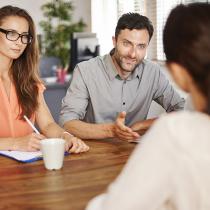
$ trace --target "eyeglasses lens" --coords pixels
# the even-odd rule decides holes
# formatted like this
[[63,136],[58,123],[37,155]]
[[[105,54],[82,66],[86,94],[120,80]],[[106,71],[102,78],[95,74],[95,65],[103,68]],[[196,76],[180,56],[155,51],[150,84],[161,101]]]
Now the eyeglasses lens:
[[21,37],[21,41],[23,44],[27,44],[31,43],[32,39],[32,36],[28,34],[24,34],[20,35],[16,32],[12,31],[8,31],[7,34],[7,39],[13,41],[19,40],[17,39],[20,37]]

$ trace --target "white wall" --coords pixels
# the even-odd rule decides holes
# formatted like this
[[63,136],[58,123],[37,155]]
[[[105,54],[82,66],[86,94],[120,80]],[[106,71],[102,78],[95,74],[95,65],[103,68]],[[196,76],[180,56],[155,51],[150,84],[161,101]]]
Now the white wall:
[[[26,10],[27,10],[32,17],[35,23],[37,32],[39,34],[43,33],[39,25],[39,23],[43,18],[42,12],[40,8],[43,4],[49,1],[50,0],[0,0],[0,7],[4,6],[9,5],[17,6]],[[91,28],[91,0],[72,0],[71,2],[73,3],[75,10],[74,8],[73,17],[73,21],[78,21],[81,17],[83,20],[87,25],[85,31],[90,32]]]
[[74,21],[78,21],[81,17],[83,20],[87,25],[86,29],[84,30],[87,32],[91,32],[91,0],[72,0],[74,7],[75,7],[73,19]]
[[117,1],[115,0],[92,0],[91,3],[91,12],[92,24],[91,28],[92,32],[96,33],[99,40],[100,50],[100,54],[103,55],[109,52],[113,47],[112,40],[112,36],[114,36],[115,29],[117,22]]

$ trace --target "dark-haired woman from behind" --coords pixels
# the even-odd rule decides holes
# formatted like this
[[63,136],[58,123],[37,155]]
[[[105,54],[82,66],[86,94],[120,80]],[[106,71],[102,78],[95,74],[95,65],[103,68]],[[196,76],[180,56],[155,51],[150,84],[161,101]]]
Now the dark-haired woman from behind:
[[[40,141],[45,138],[54,137],[62,138],[66,140],[66,150],[76,153],[87,151],[89,148],[83,141],[73,136],[64,130],[55,123],[48,109],[43,96],[44,87],[38,75],[38,48],[34,24],[32,19],[26,11],[17,7],[9,6],[0,8],[0,96],[1,100],[0,109],[0,150],[9,150],[32,151],[40,150]],[[34,133],[31,127],[24,119],[24,115],[26,116],[34,123],[36,122],[39,127],[42,134]]]
[[137,147],[123,170],[119,176],[109,187],[105,193],[93,199],[88,205],[87,210],[193,210],[210,210],[210,201],[209,197],[210,193],[210,4],[204,3],[195,3],[187,5],[180,5],[172,10],[167,20],[164,30],[164,35],[163,40],[166,57],[166,62],[170,72],[178,85],[184,90],[190,93],[196,112],[190,112],[185,111],[174,113],[161,117],[153,126],[143,138],[141,143]]

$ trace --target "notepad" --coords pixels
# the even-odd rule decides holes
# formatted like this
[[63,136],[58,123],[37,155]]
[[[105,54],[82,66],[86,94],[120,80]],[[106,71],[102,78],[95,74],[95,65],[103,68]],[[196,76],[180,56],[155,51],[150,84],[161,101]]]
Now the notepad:
[[42,159],[42,155],[41,151],[34,152],[30,152],[14,151],[0,151],[0,155],[1,155],[11,158],[20,162],[22,162],[27,163],[36,161]]
[[[1,151],[0,149],[0,155],[13,159],[20,162],[27,163],[33,162],[39,160],[43,159],[42,152],[40,151],[34,152],[30,152],[14,151]],[[64,156],[70,155],[70,153],[69,152],[65,152]]]

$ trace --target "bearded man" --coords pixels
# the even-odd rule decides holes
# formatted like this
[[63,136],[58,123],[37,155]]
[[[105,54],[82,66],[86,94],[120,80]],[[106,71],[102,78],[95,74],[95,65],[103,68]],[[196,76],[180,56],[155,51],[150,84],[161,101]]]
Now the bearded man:
[[60,115],[60,124],[68,131],[72,134],[82,139],[102,139],[116,137],[123,140],[130,141],[136,140],[143,133],[149,128],[155,119],[147,120],[147,115],[151,104],[153,100],[159,104],[168,112],[180,110],[184,107],[184,99],[179,96],[163,73],[161,73],[161,69],[159,65],[145,59],[148,46],[153,34],[153,26],[148,18],[137,13],[126,13],[121,16],[118,21],[115,32],[115,37],[112,38],[114,47],[109,54],[103,56],[99,56],[89,60],[81,62],[75,67],[72,80],[65,97],[62,102],[62,107]]

